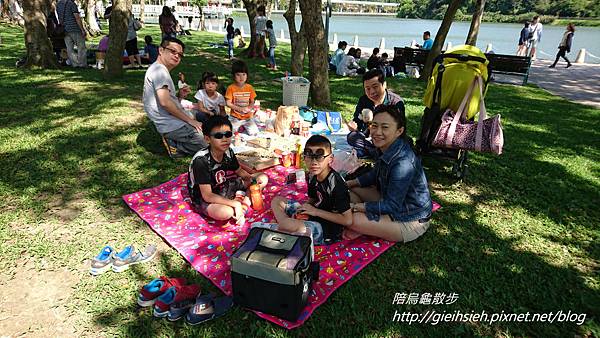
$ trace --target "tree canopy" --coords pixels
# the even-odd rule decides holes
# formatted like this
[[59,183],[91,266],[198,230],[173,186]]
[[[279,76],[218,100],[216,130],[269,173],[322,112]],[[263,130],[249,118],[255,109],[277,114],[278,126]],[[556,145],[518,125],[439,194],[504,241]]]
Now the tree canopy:
[[[516,16],[521,14],[536,13],[542,15],[565,17],[600,17],[600,2],[595,0],[573,0],[569,1],[547,0],[487,0],[485,7],[486,16],[495,14]],[[432,19],[442,19],[451,0],[398,0],[389,2],[399,2],[398,16],[402,17]],[[465,0],[457,13],[457,17],[461,18],[461,14],[472,13],[476,10],[476,0]]]

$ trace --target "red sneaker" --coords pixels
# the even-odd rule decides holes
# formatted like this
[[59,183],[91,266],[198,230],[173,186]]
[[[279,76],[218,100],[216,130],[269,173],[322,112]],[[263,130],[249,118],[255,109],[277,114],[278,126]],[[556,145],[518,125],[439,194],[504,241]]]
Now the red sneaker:
[[195,285],[173,286],[167,290],[159,297],[156,300],[153,313],[155,317],[165,317],[168,315],[171,304],[176,303],[183,302],[183,301],[196,299],[196,298],[200,292],[200,285]]
[[154,305],[156,299],[167,291],[170,287],[177,286],[183,286],[186,282],[186,278],[170,278],[162,276],[156,279],[155,279],[142,287],[140,290],[137,301],[139,306],[146,307]]

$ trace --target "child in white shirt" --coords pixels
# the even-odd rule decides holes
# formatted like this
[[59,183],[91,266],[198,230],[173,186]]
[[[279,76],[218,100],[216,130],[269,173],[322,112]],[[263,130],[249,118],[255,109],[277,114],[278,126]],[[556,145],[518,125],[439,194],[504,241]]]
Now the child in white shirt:
[[218,92],[217,89],[219,85],[219,80],[216,74],[209,72],[204,72],[198,87],[200,88],[194,97],[198,100],[197,105],[197,110],[196,119],[201,122],[205,122],[208,117],[216,115],[225,115],[225,108],[226,103],[223,95]]

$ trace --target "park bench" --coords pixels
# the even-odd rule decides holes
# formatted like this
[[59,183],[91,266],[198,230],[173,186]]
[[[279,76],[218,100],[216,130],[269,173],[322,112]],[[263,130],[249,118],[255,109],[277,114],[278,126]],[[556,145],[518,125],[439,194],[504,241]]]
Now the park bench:
[[391,64],[394,69],[395,73],[402,72],[406,72],[406,66],[410,65],[419,67],[420,72],[424,67],[430,50],[416,49],[408,47],[394,47],[394,57]]
[[531,58],[527,56],[506,55],[502,54],[494,54],[490,53],[485,55],[489,61],[488,69],[489,69],[491,75],[495,74],[499,74],[514,75],[523,76],[523,85],[527,84],[528,78],[531,62]]
[[[531,57],[501,54],[487,53],[486,56],[489,61],[489,65],[490,75],[497,74],[514,75],[523,76],[523,85],[527,84],[531,62]],[[418,66],[421,72],[424,66],[430,50],[415,49],[408,47],[394,47],[394,57],[391,64],[394,68],[395,72],[406,72],[406,66],[411,65]]]

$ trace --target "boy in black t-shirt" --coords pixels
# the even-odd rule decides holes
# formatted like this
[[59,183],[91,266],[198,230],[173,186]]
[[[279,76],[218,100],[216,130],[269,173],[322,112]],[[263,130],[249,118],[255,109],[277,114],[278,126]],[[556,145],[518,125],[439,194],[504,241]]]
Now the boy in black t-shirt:
[[[271,205],[273,212],[278,223],[278,230],[288,232],[304,232],[306,228],[310,228],[313,236],[313,244],[318,245],[329,244],[340,239],[343,227],[352,224],[352,213],[350,207],[350,201],[349,190],[343,178],[334,170],[330,166],[333,156],[330,142],[326,137],[319,135],[313,135],[306,142],[304,153],[304,160],[311,176],[308,185],[308,202],[303,204],[279,196],[274,198]],[[295,214],[308,215],[308,220],[303,220],[292,218]]]
[[[202,215],[211,217],[216,220],[227,220],[233,217],[239,225],[245,223],[243,204],[250,205],[248,197],[242,198],[236,198],[236,191],[245,191],[254,177],[241,168],[234,153],[230,148],[232,137],[232,125],[226,116],[211,116],[202,127],[205,140],[209,145],[195,154],[189,165],[187,186],[192,202],[199,210]],[[261,173],[255,177],[258,183],[263,187],[268,183],[268,177]]]

